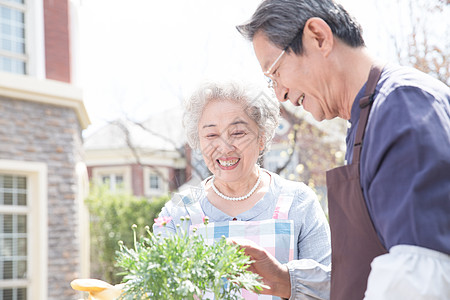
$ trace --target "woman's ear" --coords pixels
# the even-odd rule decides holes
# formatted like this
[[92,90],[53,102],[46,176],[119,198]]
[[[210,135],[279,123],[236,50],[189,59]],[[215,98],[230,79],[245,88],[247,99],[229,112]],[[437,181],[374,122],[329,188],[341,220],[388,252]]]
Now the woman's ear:
[[330,27],[324,20],[320,18],[315,17],[307,20],[303,32],[305,40],[311,46],[318,50],[326,57],[330,54],[334,44],[334,37]]
[[259,152],[262,153],[264,151],[265,147],[265,140],[264,136],[260,135],[262,136],[259,136]]

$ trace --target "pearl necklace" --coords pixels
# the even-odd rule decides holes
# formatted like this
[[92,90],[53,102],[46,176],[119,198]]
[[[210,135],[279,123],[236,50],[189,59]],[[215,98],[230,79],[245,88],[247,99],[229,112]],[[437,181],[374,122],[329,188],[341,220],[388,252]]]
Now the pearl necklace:
[[239,197],[230,197],[223,194],[218,190],[214,184],[214,182],[215,176],[213,175],[211,182],[211,186],[215,193],[222,198],[227,200],[234,201],[238,201],[243,200],[248,198],[254,193],[256,189],[259,185],[261,180],[262,175],[260,171],[259,173],[260,173],[256,183],[250,191],[249,193],[243,196]]

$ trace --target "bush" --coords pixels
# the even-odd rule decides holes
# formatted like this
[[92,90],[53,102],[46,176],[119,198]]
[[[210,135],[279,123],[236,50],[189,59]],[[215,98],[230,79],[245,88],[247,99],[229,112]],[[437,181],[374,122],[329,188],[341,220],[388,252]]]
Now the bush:
[[133,234],[130,228],[131,224],[136,224],[143,232],[137,232],[143,236],[145,225],[152,226],[154,221],[160,211],[169,198],[168,196],[150,199],[142,197],[137,197],[125,192],[110,192],[107,186],[102,186],[92,185],[86,202],[90,215],[90,245],[91,277],[101,279],[112,284],[116,284],[122,282],[122,276],[117,274],[123,271],[115,265],[116,252],[119,248],[118,242],[120,240],[127,244],[133,244]]

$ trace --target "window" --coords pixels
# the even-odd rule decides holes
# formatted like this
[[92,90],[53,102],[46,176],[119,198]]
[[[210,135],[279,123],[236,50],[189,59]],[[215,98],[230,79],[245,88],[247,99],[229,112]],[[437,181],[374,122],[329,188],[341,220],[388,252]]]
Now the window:
[[164,167],[157,167],[153,166],[151,167],[144,167],[144,171],[143,175],[144,181],[144,195],[148,197],[158,197],[168,193],[169,191],[169,179],[170,172],[168,168]]
[[44,23],[43,0],[0,0],[0,71],[4,71],[19,74],[25,74],[41,78],[45,78],[45,46]]
[[15,300],[38,299],[47,299],[47,199],[47,170],[45,164],[32,162],[21,162],[0,160],[0,300]]
[[26,299],[27,277],[27,245],[28,241],[27,220],[28,209],[26,209],[27,205],[27,179],[23,176],[19,176],[0,174],[0,206],[5,207],[9,207],[9,212],[5,209],[0,214],[0,249],[1,253],[0,266],[0,280],[15,280],[16,286],[11,288],[7,288],[0,291],[0,299],[4,299],[19,300]]
[[24,4],[24,0],[0,0],[0,70],[15,73],[26,74],[26,64],[27,60],[25,38],[25,12],[26,8]]
[[109,189],[112,191],[116,191],[118,189],[123,188],[124,178],[122,174],[110,174],[106,175],[102,175],[102,183],[105,184],[109,185]]
[[159,190],[161,188],[160,181],[160,177],[156,174],[150,174],[149,183],[150,181],[150,189],[153,190]]
[[109,186],[110,191],[114,192],[119,190],[126,191],[131,191],[131,182],[132,175],[130,166],[105,166],[103,167],[96,167],[92,169],[92,175],[95,180],[96,184],[105,184]]

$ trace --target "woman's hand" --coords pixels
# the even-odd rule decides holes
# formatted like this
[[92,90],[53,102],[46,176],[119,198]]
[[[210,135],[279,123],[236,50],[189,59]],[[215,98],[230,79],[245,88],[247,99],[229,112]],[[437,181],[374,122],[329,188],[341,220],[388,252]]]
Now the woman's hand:
[[228,242],[236,244],[243,248],[245,252],[254,262],[250,265],[249,269],[251,272],[259,274],[263,279],[263,283],[269,287],[269,289],[263,289],[262,294],[277,296],[283,298],[290,298],[291,292],[291,287],[289,271],[287,266],[283,265],[267,251],[250,240],[242,239],[233,239],[229,238]]

